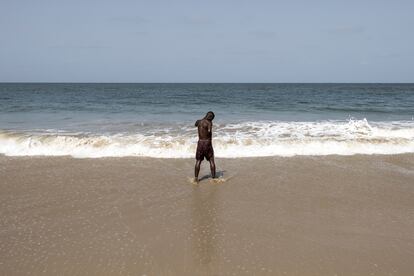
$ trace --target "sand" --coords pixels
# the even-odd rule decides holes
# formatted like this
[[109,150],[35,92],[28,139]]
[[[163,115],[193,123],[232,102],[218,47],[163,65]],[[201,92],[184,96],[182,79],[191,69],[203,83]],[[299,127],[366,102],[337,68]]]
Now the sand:
[[0,157],[0,275],[7,275],[286,275],[414,275],[414,154],[390,156],[347,156],[217,159],[217,165],[222,181],[210,183],[207,163],[203,162],[201,174],[204,178],[197,186],[188,181],[193,173],[193,160],[183,159],[120,158],[78,159],[67,157]]

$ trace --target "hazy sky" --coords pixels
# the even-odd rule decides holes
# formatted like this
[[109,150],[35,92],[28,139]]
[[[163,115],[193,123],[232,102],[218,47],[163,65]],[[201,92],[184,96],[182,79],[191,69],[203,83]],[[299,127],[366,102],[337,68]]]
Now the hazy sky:
[[0,81],[101,82],[414,82],[414,1],[388,0],[360,1],[259,1],[214,1],[210,0],[198,1],[88,1],[0,0]]

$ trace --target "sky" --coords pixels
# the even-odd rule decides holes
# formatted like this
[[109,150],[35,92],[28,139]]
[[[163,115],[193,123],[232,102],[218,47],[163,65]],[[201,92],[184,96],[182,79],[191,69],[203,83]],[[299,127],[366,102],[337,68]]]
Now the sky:
[[66,1],[0,0],[0,82],[414,82],[414,1],[397,0],[299,1],[235,1],[194,0],[190,1],[104,1],[76,0]]

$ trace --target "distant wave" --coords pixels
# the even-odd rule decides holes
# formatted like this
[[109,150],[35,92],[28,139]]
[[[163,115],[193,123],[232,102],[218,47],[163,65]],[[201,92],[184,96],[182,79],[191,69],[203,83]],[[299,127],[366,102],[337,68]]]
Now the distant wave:
[[[260,121],[218,125],[214,125],[214,138],[213,143],[216,156],[233,158],[239,157],[314,155],[387,154],[394,154],[414,152],[414,122],[410,121],[378,122],[372,123],[365,120],[298,122]],[[196,129],[190,126],[183,125],[173,128],[147,127],[134,133],[99,134],[87,133],[68,133],[56,131],[20,131],[0,130],[0,154],[11,156],[70,156],[82,158],[137,156],[164,158],[186,158],[194,156],[197,142]]]

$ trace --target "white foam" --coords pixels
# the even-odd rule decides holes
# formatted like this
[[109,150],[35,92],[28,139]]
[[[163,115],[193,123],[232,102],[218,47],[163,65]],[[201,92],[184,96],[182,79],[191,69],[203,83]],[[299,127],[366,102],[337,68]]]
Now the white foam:
[[[408,121],[369,123],[365,120],[306,122],[287,122],[267,121],[247,122],[214,126],[214,136],[213,143],[216,157],[231,157],[285,156],[304,155],[327,155],[336,154],[341,155],[364,154],[394,154],[414,152],[414,122]],[[36,155],[51,156],[62,156],[66,155],[82,158],[141,156],[163,158],[183,158],[194,157],[197,142],[196,129],[188,126],[183,126],[179,128],[146,129],[143,133],[126,134],[98,135],[76,133],[74,134],[47,131],[39,133],[0,131],[0,153],[10,156],[32,156]]]

